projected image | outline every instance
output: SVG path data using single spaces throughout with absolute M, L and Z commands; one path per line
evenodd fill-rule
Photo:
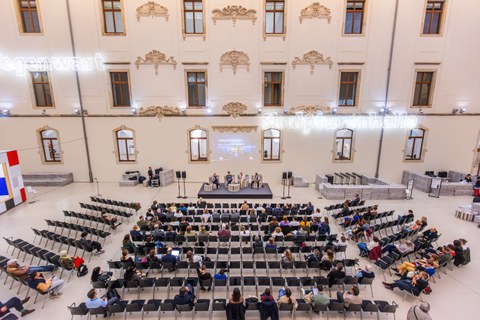
M 223 133 L 214 135 L 212 142 L 212 153 L 214 161 L 237 160 L 253 160 L 258 158 L 258 148 L 254 141 L 258 139 L 255 134 L 227 134 Z

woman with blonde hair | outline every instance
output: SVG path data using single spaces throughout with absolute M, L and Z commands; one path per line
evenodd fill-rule
M 281 228 L 280 227 L 276 227 L 274 231 L 275 232 L 272 232 L 271 236 L 274 237 L 280 236 L 284 236 L 284 235 Z
M 282 262 L 294 262 L 295 260 L 295 259 L 290 249 L 286 249 L 282 257 Z

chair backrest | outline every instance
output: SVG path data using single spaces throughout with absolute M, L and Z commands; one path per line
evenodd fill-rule
M 192 310 L 192 306 L 191 306 L 188 304 L 184 305 L 176 305 L 176 307 L 177 311 L 182 312 L 187 312 Z

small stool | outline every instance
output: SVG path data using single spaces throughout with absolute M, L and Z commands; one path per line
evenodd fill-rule
M 204 184 L 204 188 L 203 188 L 205 192 L 212 192 L 213 190 L 213 184 Z

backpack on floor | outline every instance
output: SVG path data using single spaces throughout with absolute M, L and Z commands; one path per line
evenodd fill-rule
M 88 269 L 86 265 L 82 264 L 78 267 L 77 272 L 77 277 L 82 277 L 86 275 L 87 273 L 88 275 Z

